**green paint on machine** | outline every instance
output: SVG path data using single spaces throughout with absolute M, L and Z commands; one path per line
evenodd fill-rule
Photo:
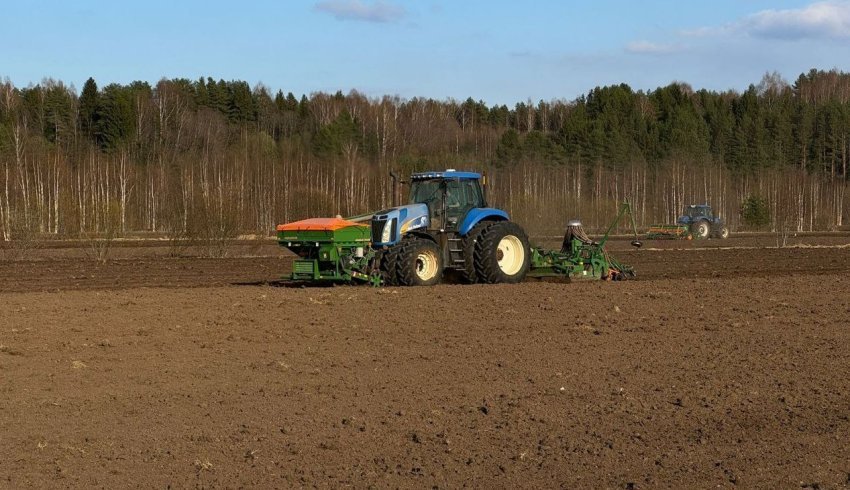
M 352 282 L 357 280 L 369 283 L 369 275 L 362 272 L 368 270 L 375 254 L 370 247 L 370 227 L 338 218 L 304 220 L 279 226 L 277 230 L 278 243 L 291 251 L 299 257 L 293 261 L 292 275 L 288 278 L 294 281 Z

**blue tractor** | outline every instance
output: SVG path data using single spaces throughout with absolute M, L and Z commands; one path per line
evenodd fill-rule
M 604 247 L 610 233 L 627 212 L 631 215 L 631 229 L 638 238 L 630 204 L 623 202 L 616 218 L 601 239 L 595 240 L 586 235 L 578 221 L 569 222 L 560 252 L 531 246 L 524 230 L 509 219 L 507 212 L 486 206 L 485 180 L 480 173 L 450 170 L 415 173 L 411 176 L 408 204 L 349 218 L 311 218 L 279 225 L 277 229 L 278 243 L 295 254 L 289 281 L 307 283 L 369 283 L 375 286 L 394 286 L 433 285 L 439 283 L 445 273 L 453 273 L 468 283 L 518 283 L 527 276 L 539 280 L 619 280 L 635 277 L 634 269 L 613 259 Z M 399 181 L 393 172 L 394 202 Z M 636 240 L 631 244 L 640 248 L 640 242 Z
M 714 214 L 710 205 L 706 204 L 699 205 L 693 204 L 685 207 L 684 214 L 677 219 L 677 225 L 687 227 L 692 237 L 696 239 L 716 238 L 725 239 L 729 237 L 729 230 L 722 218 Z
M 371 215 L 371 236 L 383 283 L 389 285 L 431 285 L 440 282 L 445 271 L 456 271 L 467 283 L 514 283 L 522 281 L 529 270 L 531 259 L 528 237 L 522 228 L 510 220 L 507 212 L 487 206 L 480 173 L 450 170 L 443 171 L 413 173 L 408 183 L 410 187 L 408 204 L 376 212 Z

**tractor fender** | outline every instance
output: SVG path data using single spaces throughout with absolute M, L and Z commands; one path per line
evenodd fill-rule
M 464 218 L 458 231 L 461 236 L 465 236 L 475 225 L 484 220 L 495 221 L 509 221 L 509 216 L 505 211 L 494 208 L 474 208 L 468 212 Z

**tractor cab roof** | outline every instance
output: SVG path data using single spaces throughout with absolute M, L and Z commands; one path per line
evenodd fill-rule
M 448 169 L 444 171 L 431 171 L 415 173 L 411 174 L 411 181 L 438 179 L 461 179 L 478 180 L 481 178 L 481 174 L 476 172 L 460 171 L 453 169 Z

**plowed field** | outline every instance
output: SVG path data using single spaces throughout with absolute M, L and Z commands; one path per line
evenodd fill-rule
M 300 486 L 610 488 L 706 487 L 833 488 L 850 486 L 850 250 L 847 237 L 818 237 L 795 242 L 796 248 L 771 248 L 772 236 L 699 243 L 647 242 L 642 250 L 629 251 L 627 241 L 611 243 L 617 257 L 637 267 L 638 280 L 618 283 L 582 282 L 569 284 L 443 285 L 432 288 L 282 288 L 277 280 L 288 268 L 290 258 L 272 245 L 236 249 L 234 258 L 170 258 L 158 247 L 122 246 L 106 264 L 93 261 L 77 248 L 41 248 L 26 259 L 0 262 L 0 487 L 286 487 Z

